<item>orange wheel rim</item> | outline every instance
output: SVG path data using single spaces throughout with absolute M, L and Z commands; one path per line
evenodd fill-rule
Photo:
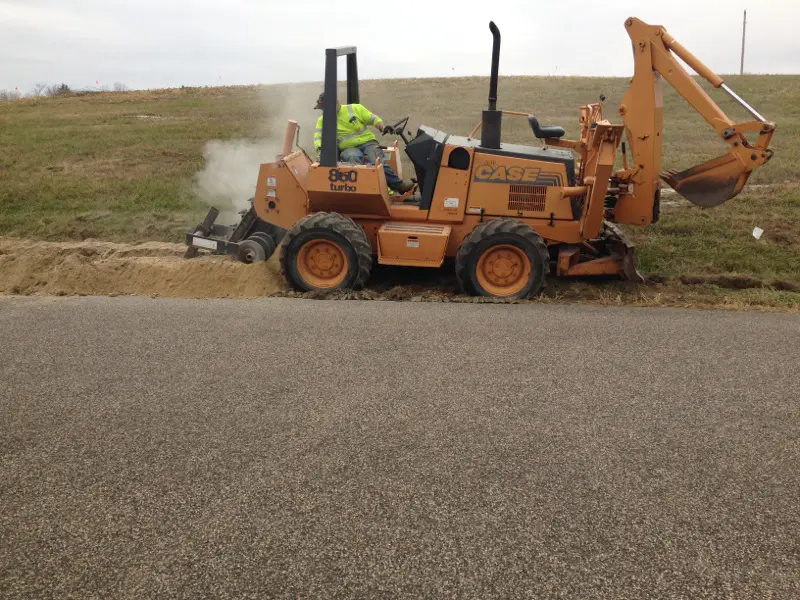
M 300 249 L 297 256 L 297 266 L 298 272 L 302 279 L 312 287 L 324 289 L 334 288 L 344 280 L 347 274 L 347 259 L 343 250 L 333 241 L 318 239 L 305 243 Z
M 531 264 L 529 258 L 521 249 L 511 245 L 498 245 L 488 248 L 479 258 L 476 269 L 477 280 L 481 287 L 489 293 L 495 296 L 510 296 L 518 293 L 524 289 L 529 280 L 531 272 Z

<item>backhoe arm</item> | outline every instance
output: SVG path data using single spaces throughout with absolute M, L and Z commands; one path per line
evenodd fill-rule
M 731 90 L 722 79 L 673 38 L 663 27 L 650 25 L 632 17 L 624 23 L 633 44 L 635 70 L 631 84 L 620 105 L 619 111 L 626 128 L 626 135 L 634 160 L 630 168 L 618 173 L 619 182 L 628 185 L 628 193 L 621 195 L 614 211 L 617 222 L 646 225 L 654 219 L 653 205 L 659 189 L 659 176 L 689 201 L 701 206 L 713 206 L 736 196 L 744 186 L 751 172 L 766 163 L 773 154 L 768 148 L 775 127 Z M 728 146 L 727 154 L 681 172 L 672 170 L 661 173 L 662 119 L 661 77 L 667 80 L 711 126 Z M 676 55 L 714 87 L 723 89 L 754 117 L 755 121 L 738 123 L 729 118 L 724 112 L 678 62 Z M 751 145 L 744 133 L 757 133 L 757 140 Z

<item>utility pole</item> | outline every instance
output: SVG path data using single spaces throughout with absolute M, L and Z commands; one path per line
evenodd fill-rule
M 741 61 L 740 66 L 740 75 L 743 75 L 744 71 L 745 44 L 746 20 L 746 8 L 744 12 L 742 34 Z

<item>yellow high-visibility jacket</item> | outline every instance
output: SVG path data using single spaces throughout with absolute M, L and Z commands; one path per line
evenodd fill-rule
M 381 122 L 381 118 L 372 113 L 361 104 L 341 105 L 337 118 L 337 144 L 339 150 L 355 147 L 377 139 L 369 127 Z M 321 115 L 317 120 L 314 141 L 315 150 L 319 151 L 322 143 L 322 133 L 323 119 Z

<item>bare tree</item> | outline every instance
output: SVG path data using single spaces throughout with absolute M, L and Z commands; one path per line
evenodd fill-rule
M 18 90 L 0 90 L 0 101 L 8 101 L 17 100 L 22 96 Z
M 30 92 L 29 95 L 36 97 L 43 96 L 47 88 L 47 84 L 43 83 L 36 83 Z
M 53 97 L 59 96 L 71 93 L 71 89 L 66 83 L 60 83 L 62 84 L 52 85 L 47 87 L 44 93 L 48 96 Z
M 129 90 L 128 86 L 123 83 L 119 82 L 115 82 L 113 85 L 113 91 L 118 92 L 122 92 L 127 91 Z

